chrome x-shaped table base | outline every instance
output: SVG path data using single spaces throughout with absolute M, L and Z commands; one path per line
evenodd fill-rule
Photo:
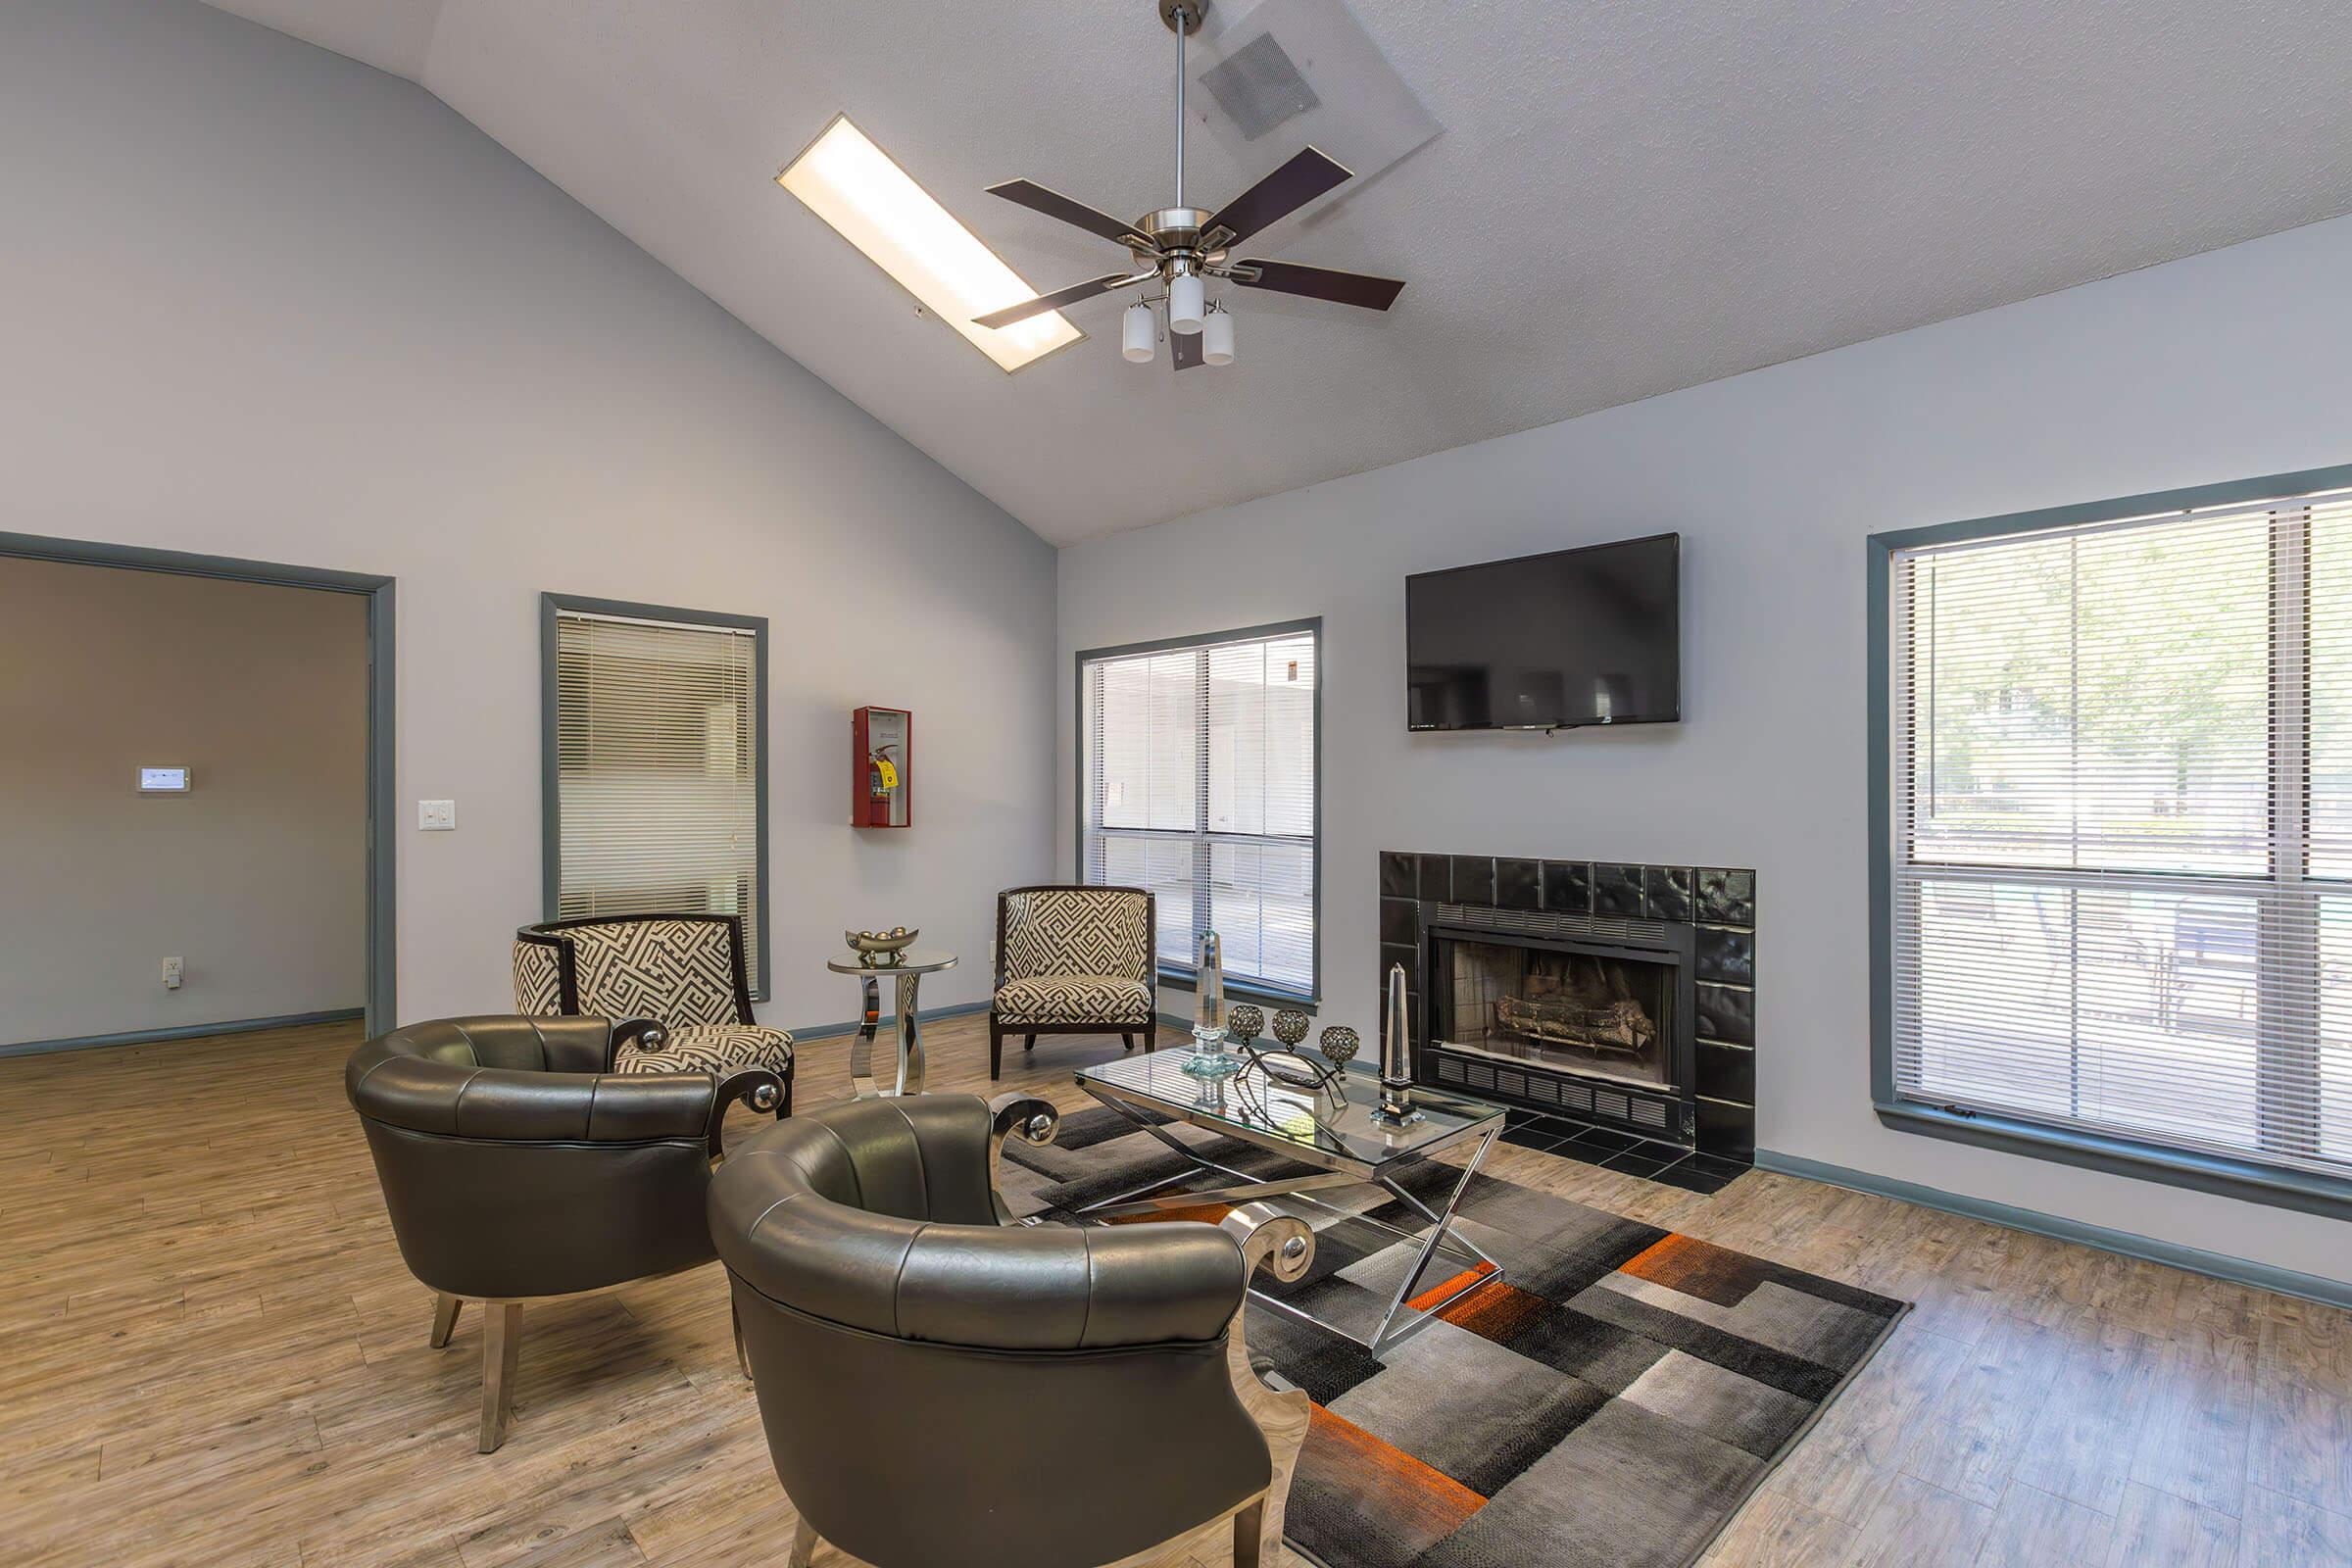
M 1191 1167 L 1076 1210 L 1084 1218 L 1105 1220 L 1225 1202 L 1250 1202 L 1290 1196 L 1420 1246 L 1412 1265 L 1396 1289 L 1378 1327 L 1368 1341 L 1252 1286 L 1250 1294 L 1266 1307 L 1340 1335 L 1378 1355 L 1427 1326 L 1445 1306 L 1504 1276 L 1500 1263 L 1452 1228 L 1456 1212 L 1472 1179 L 1501 1130 L 1499 1124 L 1476 1145 L 1441 1209 L 1433 1209 L 1384 1172 L 1369 1180 L 1428 1218 L 1432 1224 L 1422 1236 L 1312 1196 L 1331 1188 L 1365 1185 L 1364 1179 L 1341 1171 L 1267 1181 L 1210 1159 L 1181 1142 L 1137 1108 L 1099 1094 L 1097 1098 L 1190 1162 Z M 1474 1265 L 1459 1286 L 1435 1298 L 1416 1300 L 1415 1291 L 1434 1257 L 1442 1251 Z M 1166 1189 L 1197 1178 L 1203 1170 L 1236 1179 L 1240 1186 L 1169 1194 Z

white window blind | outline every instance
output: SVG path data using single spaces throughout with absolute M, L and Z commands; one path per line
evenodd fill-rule
M 1228 980 L 1303 998 L 1316 986 L 1317 631 L 1310 627 L 1268 634 L 1211 638 L 1179 647 L 1087 658 L 1082 666 L 1081 875 L 1086 883 L 1144 886 L 1155 893 L 1161 967 L 1189 971 L 1202 930 L 1218 931 Z
M 558 796 L 558 912 L 561 917 L 672 911 L 733 913 L 743 920 L 746 965 L 758 986 L 763 931 L 758 850 L 757 632 L 725 626 L 635 619 L 559 608 L 556 612 Z
M 2352 491 L 1894 552 L 1889 586 L 1894 1078 L 1898 1097 L 1923 1103 L 2007 1115 L 2307 1171 L 2352 1174 Z

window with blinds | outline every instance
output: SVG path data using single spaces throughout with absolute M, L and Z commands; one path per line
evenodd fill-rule
M 2352 490 L 1891 552 L 1888 586 L 1893 1070 L 1899 1099 L 2024 1119 L 2331 1176 L 2352 1174 Z
M 1155 895 L 1162 972 L 1189 974 L 1202 931 L 1219 933 L 1227 982 L 1289 997 L 1311 998 L 1317 985 L 1318 621 L 1134 650 L 1081 655 L 1080 858 L 1083 882 L 1149 887 Z
M 764 622 L 748 617 L 661 620 L 550 600 L 551 806 L 549 903 L 556 917 L 674 911 L 720 912 L 740 915 L 755 994 L 764 992 L 764 886 L 759 828 L 764 755 L 761 730 Z

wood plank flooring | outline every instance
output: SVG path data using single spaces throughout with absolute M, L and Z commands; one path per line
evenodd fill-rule
M 17 1568 L 717 1568 L 781 1561 L 794 1519 L 769 1468 L 751 1391 L 735 1372 L 717 1268 L 526 1313 L 515 1417 L 500 1453 L 476 1455 L 480 1310 L 467 1308 L 448 1350 L 428 1349 L 429 1297 L 403 1270 L 339 1074 L 357 1028 L 341 1025 L 0 1061 L 0 1561 Z M 2249 1568 L 2352 1564 L 2352 1314 L 1791 1178 L 1754 1172 L 1708 1198 L 1522 1149 L 1497 1147 L 1494 1174 L 1909 1299 L 1919 1308 L 1718 1542 L 1709 1565 L 2172 1564 Z M 933 1088 L 987 1091 L 985 1036 L 977 1017 L 929 1028 Z M 1077 1106 L 1068 1071 L 1116 1043 L 1048 1039 L 1006 1078 Z M 845 1040 L 804 1044 L 803 1103 L 847 1093 Z M 1229 1562 L 1221 1530 L 1179 1548 L 1176 1565 Z

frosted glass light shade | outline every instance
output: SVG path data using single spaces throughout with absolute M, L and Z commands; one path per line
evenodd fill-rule
M 1202 330 L 1205 309 L 1203 283 L 1198 275 L 1184 274 L 1171 279 L 1169 295 L 1169 326 L 1171 331 L 1193 334 Z
M 1138 303 L 1127 308 L 1123 313 L 1123 358 L 1132 363 L 1147 363 L 1153 358 L 1156 331 L 1152 313 L 1149 305 Z
M 1235 359 L 1235 318 L 1228 312 L 1220 310 L 1207 315 L 1202 328 L 1201 343 L 1203 364 L 1213 367 L 1229 366 Z

